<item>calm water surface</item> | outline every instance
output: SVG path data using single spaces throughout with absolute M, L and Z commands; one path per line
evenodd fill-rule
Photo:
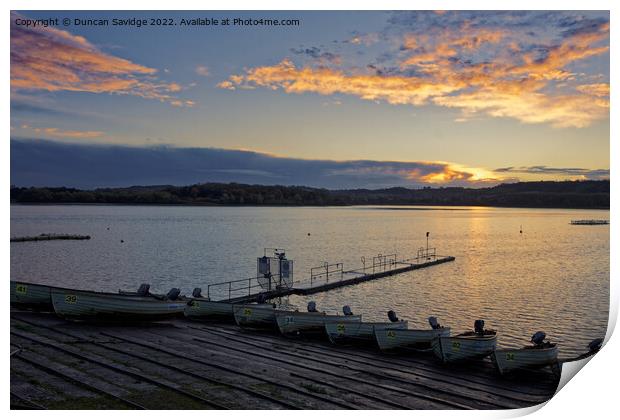
M 256 275 L 256 257 L 262 255 L 263 247 L 283 247 L 295 262 L 295 280 L 309 277 L 310 268 L 326 261 L 344 263 L 345 269 L 361 267 L 360 256 L 370 261 L 373 255 L 397 253 L 399 257 L 415 257 L 416 250 L 425 244 L 425 232 L 430 231 L 431 244 L 440 254 L 456 256 L 454 262 L 308 297 L 291 297 L 285 304 L 305 308 L 307 300 L 315 300 L 322 310 L 339 311 L 345 303 L 367 320 L 384 320 L 387 309 L 393 309 L 413 327 L 425 326 L 428 315 L 434 315 L 456 332 L 471 328 L 474 319 L 484 318 L 488 327 L 498 329 L 500 346 L 521 345 L 537 330 L 545 330 L 549 338 L 559 343 L 561 356 L 579 355 L 591 339 L 604 336 L 608 320 L 610 268 L 609 226 L 570 226 L 570 219 L 609 218 L 609 211 L 473 208 L 368 207 L 322 208 L 94 206 L 15 206 L 11 206 L 11 236 L 20 236 L 52 232 L 92 235 L 91 241 L 63 241 L 11 243 L 11 279 L 96 290 L 115 291 L 121 288 L 133 289 L 147 281 L 155 291 L 166 291 L 171 287 L 179 287 L 188 294 L 194 287 Z

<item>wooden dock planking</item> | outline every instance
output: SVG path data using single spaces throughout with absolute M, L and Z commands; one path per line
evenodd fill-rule
M 68 359 L 76 359 L 85 361 L 115 372 L 124 374 L 128 377 L 153 384 L 160 388 L 170 391 L 180 397 L 184 405 L 179 408 L 183 408 L 191 400 L 199 405 L 188 404 L 193 408 L 215 408 L 220 409 L 227 408 L 216 402 L 195 393 L 188 391 L 178 384 L 165 378 L 159 378 L 155 375 L 149 375 L 142 372 L 134 366 L 125 367 L 110 360 L 93 353 L 86 354 L 82 349 L 77 348 L 73 345 L 69 344 L 39 335 L 35 333 L 19 333 L 12 331 L 11 334 L 25 340 L 44 345 L 52 349 L 65 353 Z M 123 381 L 118 383 L 125 386 L 131 383 L 126 377 Z M 159 408 L 175 408 L 173 407 L 156 407 Z
M 556 381 L 550 377 L 549 372 L 544 370 L 529 372 L 543 384 L 533 383 L 529 377 L 525 384 L 518 375 L 509 379 L 496 376 L 495 368 L 490 361 L 485 360 L 461 364 L 450 365 L 448 370 L 438 362 L 431 352 L 416 353 L 411 356 L 404 356 L 400 353 L 387 355 L 378 352 L 370 347 L 352 349 L 346 346 L 335 347 L 326 341 L 322 343 L 316 340 L 308 341 L 303 336 L 295 340 L 289 340 L 285 342 L 286 348 L 291 348 L 297 346 L 300 350 L 328 356 L 337 356 L 346 361 L 351 360 L 357 360 L 364 364 L 379 364 L 390 369 L 394 369 L 398 366 L 410 369 L 414 366 L 418 375 L 429 374 L 436 380 L 443 380 L 449 382 L 456 380 L 462 382 L 456 386 L 462 386 L 465 382 L 469 387 L 480 385 L 510 393 L 510 392 L 537 397 L 545 390 L 556 385 Z M 281 346 L 283 340 L 271 333 L 259 330 L 244 330 L 227 326 L 219 329 L 217 325 L 193 324 L 188 327 L 192 329 L 215 331 L 235 336 L 246 337 L 250 336 L 254 341 L 272 343 L 276 346 Z M 474 364 L 475 370 L 471 369 Z
M 455 382 L 442 380 L 432 376 L 396 368 L 392 366 L 375 364 L 350 358 L 344 358 L 336 354 L 329 354 L 324 352 L 319 356 L 305 350 L 301 347 L 291 347 L 286 350 L 282 350 L 278 347 L 272 347 L 270 352 L 292 355 L 306 361 L 311 360 L 334 367 L 343 366 L 350 372 L 354 371 L 366 376 L 368 380 L 382 379 L 388 384 L 392 382 L 401 385 L 407 385 L 408 389 L 421 388 L 435 393 L 439 395 L 452 396 L 466 404 L 473 398 L 483 401 L 492 406 L 498 405 L 504 408 L 510 399 L 514 400 L 514 408 L 520 407 L 524 403 L 539 403 L 541 398 L 529 398 L 522 396 L 499 394 L 490 387 L 486 388 L 480 387 L 472 387 L 462 381 L 460 384 Z M 253 342 L 233 339 L 233 341 L 269 350 L 269 348 Z M 297 354 L 292 354 L 289 350 L 296 350 Z M 455 388 L 459 388 L 459 392 L 453 392 Z M 498 397 L 502 397 L 505 401 L 503 403 Z M 218 337 L 223 336 L 216 333 Z M 200 338 L 193 338 L 199 341 Z
M 188 380 L 187 376 L 198 376 L 196 372 L 179 373 L 180 369 L 174 360 L 167 364 L 157 364 L 152 355 L 143 355 L 131 348 L 128 349 L 125 342 L 116 342 L 123 348 L 132 352 L 115 349 L 108 344 L 91 345 L 85 335 L 82 334 L 83 344 L 82 350 L 104 357 L 113 362 L 133 366 L 143 372 L 156 376 L 162 377 L 177 384 L 180 384 L 193 392 L 204 394 L 208 392 L 208 397 L 222 401 L 225 405 L 230 404 L 232 408 L 243 408 L 235 406 L 235 401 L 242 396 L 237 392 L 219 384 L 215 388 L 212 384 L 218 380 L 209 378 L 205 381 Z M 268 399 L 264 396 L 259 400 L 246 397 L 241 399 L 265 409 L 284 408 L 282 403 L 275 406 L 271 404 L 259 404 Z M 56 328 L 48 326 L 45 332 L 49 338 L 49 332 L 56 332 Z M 85 330 L 84 325 L 72 324 L 79 330 Z M 109 338 L 99 336 L 98 339 L 110 342 Z M 65 332 L 65 336 L 77 336 L 74 330 L 70 335 Z M 201 385 L 197 388 L 193 388 L 197 384 Z M 94 333 L 96 338 L 100 333 Z M 154 369 L 153 364 L 158 365 Z M 92 343 L 92 336 L 89 341 Z M 128 353 L 135 352 L 135 354 Z
M 300 395 L 314 399 L 318 399 L 325 403 L 335 406 L 334 408 L 344 408 L 353 409 L 358 407 L 341 400 L 341 396 L 335 396 L 335 399 L 313 394 L 303 389 L 295 383 L 291 382 L 289 372 L 269 366 L 259 359 L 248 366 L 248 359 L 232 355 L 228 352 L 217 350 L 209 349 L 209 361 L 202 360 L 204 356 L 205 348 L 197 343 L 183 342 L 181 346 L 178 339 L 171 338 L 169 333 L 165 338 L 156 335 L 148 336 L 148 331 L 141 341 L 120 333 L 111 334 L 108 336 L 126 340 L 129 343 L 153 349 L 201 364 L 215 366 L 219 369 L 242 378 L 252 378 L 259 382 L 265 382 L 272 387 L 283 388 L 289 391 L 293 391 L 293 397 Z
M 50 314 L 18 312 L 11 315 L 11 345 L 21 345 L 22 351 L 11 358 L 11 391 L 16 393 L 15 405 L 29 405 L 18 401 L 20 397 L 40 407 L 57 408 L 67 404 L 94 408 L 136 408 L 333 409 L 343 408 L 382 409 L 406 408 L 419 409 L 492 409 L 526 407 L 546 401 L 554 394 L 558 380 L 545 371 L 506 379 L 495 374 L 490 363 L 481 362 L 465 365 L 443 366 L 427 354 L 398 356 L 384 355 L 370 348 L 337 347 L 325 342 L 283 338 L 273 333 L 242 330 L 234 325 L 222 323 L 198 323 L 180 319 L 169 322 L 138 326 L 107 326 L 65 322 Z M 75 380 L 46 372 L 41 366 L 47 366 Z M 34 360 L 39 366 L 27 363 Z
M 316 380 L 316 375 L 312 375 L 312 372 L 307 372 L 308 367 L 302 366 L 292 367 L 288 365 L 286 370 L 282 369 L 282 365 L 287 363 L 280 361 L 274 364 L 268 354 L 262 353 L 251 360 L 245 355 L 241 355 L 234 352 L 232 354 L 228 348 L 221 345 L 205 347 L 205 343 L 196 343 L 192 346 L 186 347 L 187 350 L 196 349 L 200 351 L 208 350 L 212 357 L 219 357 L 226 361 L 235 365 L 247 365 L 249 360 L 256 374 L 268 376 L 282 372 L 283 376 L 273 378 L 277 380 L 287 382 L 291 380 L 291 377 L 301 378 L 305 382 L 313 382 L 317 384 L 326 385 L 330 388 L 338 389 L 338 392 L 331 394 L 334 398 L 345 398 L 349 399 L 353 395 L 358 396 L 345 408 L 356 408 L 367 406 L 370 399 L 375 402 L 368 408 L 409 408 L 396 400 L 392 401 L 385 399 L 374 397 L 371 393 L 363 392 L 363 389 L 356 390 L 346 386 L 339 385 L 332 381 L 320 380 Z M 297 376 L 293 375 L 297 371 Z M 362 397 L 361 401 L 358 397 Z
M 158 367 L 158 371 L 165 371 L 172 368 L 174 366 L 182 365 L 187 362 L 179 357 L 170 359 L 169 355 L 162 352 L 158 352 L 154 354 L 152 352 L 148 356 L 152 358 L 152 362 L 163 357 L 169 367 L 169 368 Z M 290 395 L 286 395 L 286 393 L 278 392 L 280 401 L 279 406 L 275 408 L 292 408 L 290 403 L 286 402 L 289 398 L 293 400 L 298 399 L 298 395 L 303 392 L 303 389 L 300 389 L 295 392 L 289 392 Z M 251 379 L 249 384 L 248 381 L 249 376 L 243 376 L 235 375 L 231 382 L 234 383 L 241 383 L 247 386 L 265 386 L 265 380 L 260 380 Z M 151 337 L 147 335 L 149 330 L 162 330 L 161 324 L 159 327 L 155 326 L 150 327 L 146 326 L 141 328 L 141 337 L 148 337 L 148 340 L 151 344 L 165 339 L 164 335 L 155 335 Z M 262 408 L 273 408 L 275 407 L 265 407 L 264 404 L 256 406 L 255 401 L 248 401 L 247 395 L 244 399 L 240 397 L 233 400 L 243 402 L 242 406 L 235 408 L 245 408 L 249 407 Z M 187 352 L 187 346 L 182 339 L 173 341 L 175 345 L 180 345 L 180 349 L 173 351 Z M 316 404 L 308 404 L 307 401 L 296 404 L 296 408 L 315 408 Z M 128 342 L 119 343 L 125 348 L 130 348 L 132 352 L 139 352 L 138 348 L 134 347 Z M 143 371 L 148 371 L 148 367 L 143 363 L 138 363 L 134 362 L 133 364 L 140 368 Z M 122 328 L 109 327 L 105 330 L 112 330 L 116 335 L 117 331 L 126 331 Z M 217 377 L 221 376 L 221 371 L 219 372 L 209 372 L 210 375 Z M 355 408 L 355 406 L 351 405 L 344 407 L 328 406 L 328 408 Z M 274 382 L 268 385 L 274 387 L 278 385 L 278 382 Z M 200 369 L 203 367 L 194 365 L 192 369 Z M 72 326 L 77 326 L 80 324 L 68 324 Z M 48 329 L 53 331 L 54 327 L 48 327 Z M 204 358 L 204 352 L 199 356 Z M 269 396 L 263 396 L 264 401 Z M 109 337 L 99 337 L 105 339 L 109 339 Z M 166 351 L 171 351 L 171 349 L 167 347 Z M 168 372 L 165 376 L 169 376 Z M 175 378 L 175 380 L 179 380 L 179 378 Z M 306 394 L 311 397 L 313 395 Z M 135 335 L 131 335 L 135 338 Z
M 349 360 L 345 360 L 323 355 L 318 357 L 300 352 L 295 353 L 274 348 L 269 348 L 240 340 L 233 340 L 238 343 L 242 343 L 248 346 L 258 346 L 273 353 L 288 355 L 300 359 L 295 362 L 306 364 L 311 361 L 336 368 L 345 368 L 344 372 L 355 374 L 351 380 L 358 381 L 364 381 L 368 384 L 373 382 L 378 386 L 388 386 L 397 389 L 404 388 L 398 392 L 410 395 L 414 394 L 420 398 L 449 404 L 457 402 L 456 408 L 480 408 L 468 406 L 472 399 L 477 399 L 487 408 L 505 407 L 508 403 L 507 401 L 502 404 L 496 402 L 493 394 L 487 395 L 486 391 L 477 390 L 473 391 L 463 386 L 459 392 L 454 392 L 455 386 L 447 386 L 443 383 L 408 372 L 409 377 L 399 374 L 397 370 L 386 367 L 378 369 L 366 363 L 362 364 Z M 341 377 L 352 378 L 343 372 Z M 323 368 L 317 370 L 329 374 Z M 521 406 L 515 403 L 514 408 Z M 198 337 L 194 340 L 202 340 Z M 236 351 L 242 351 L 238 347 Z

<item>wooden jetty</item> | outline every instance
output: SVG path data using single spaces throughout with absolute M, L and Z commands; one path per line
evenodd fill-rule
M 559 380 L 548 368 L 506 378 L 498 375 L 489 360 L 446 366 L 428 354 L 386 356 L 371 348 L 337 347 L 324 340 L 288 339 L 272 333 L 247 331 L 231 324 L 194 322 L 183 319 L 144 325 L 93 325 L 63 321 L 52 314 L 12 311 L 10 320 L 11 352 L 11 406 L 15 408 L 52 409 L 505 409 L 526 407 L 543 403 L 553 396 Z
M 394 268 L 367 274 L 361 272 L 349 271 L 357 275 L 353 277 L 330 282 L 326 282 L 318 285 L 300 283 L 297 287 L 285 288 L 279 288 L 227 299 L 223 301 L 235 303 L 243 303 L 256 302 L 260 295 L 268 299 L 292 295 L 309 295 L 334 289 L 357 284 L 369 281 L 387 277 L 423 268 L 454 261 L 456 257 L 450 256 L 438 256 L 431 259 L 423 261 L 419 259 L 413 259 L 417 262 L 396 261 L 392 263 Z
M 41 234 L 37 236 L 17 237 L 10 238 L 10 242 L 22 242 L 39 241 L 62 240 L 87 240 L 92 239 L 90 235 L 61 234 L 53 234 L 50 233 L 46 234 Z

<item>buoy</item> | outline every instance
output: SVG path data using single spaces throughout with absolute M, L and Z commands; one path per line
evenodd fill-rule
M 311 236 L 311 234 L 309 233 L 307 233 L 307 236 Z
M 124 240 L 121 239 L 120 242 L 123 243 L 124 243 Z

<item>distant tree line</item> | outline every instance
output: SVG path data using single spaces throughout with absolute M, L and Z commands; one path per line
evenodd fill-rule
M 159 204 L 190 205 L 282 205 L 291 206 L 396 205 L 430 205 L 565 208 L 610 208 L 610 181 L 600 181 L 524 182 L 500 185 L 487 188 L 472 188 L 450 187 L 411 189 L 402 187 L 382 189 L 331 190 L 298 186 L 273 186 L 238 184 L 208 183 L 185 186 L 138 186 L 123 188 L 102 188 L 89 190 L 61 187 L 49 187 L 11 188 L 11 203 L 81 203 L 104 204 Z

